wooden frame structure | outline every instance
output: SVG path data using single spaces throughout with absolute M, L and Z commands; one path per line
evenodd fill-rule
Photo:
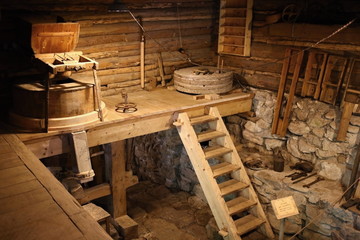
M 287 129 L 295 93 L 297 84 L 299 78 L 300 70 L 304 53 L 302 50 L 296 49 L 287 49 L 285 53 L 285 59 L 283 65 L 277 96 L 277 100 L 275 108 L 272 129 L 272 134 L 277 134 L 281 136 L 285 136 Z M 284 96 L 289 78 L 291 78 L 291 83 L 287 99 Z
M 347 66 L 348 60 L 347 58 L 333 55 L 330 55 L 327 59 L 326 67 L 322 83 L 322 88 L 320 96 L 320 101 L 321 101 L 335 105 L 343 80 L 345 76 L 345 71 Z
M 108 240 L 112 239 L 66 190 L 62 185 L 28 148 L 22 143 L 16 135 L 12 134 L 2 134 L 0 137 L 0 181 L 0 239 L 11 239 L 15 240 L 26 239 L 37 239 L 41 240 L 56 239 L 60 237 L 63 239 L 72 239 L 95 240 L 101 239 Z
M 346 83 L 341 104 L 342 108 L 342 114 L 340 122 L 339 130 L 337 136 L 337 141 L 345 141 L 346 139 L 347 130 L 349 126 L 351 116 L 352 116 L 353 112 L 359 113 L 360 95 L 360 59 L 351 59 L 349 65 L 347 76 Z
M 252 16 L 253 0 L 221 0 L 220 3 L 219 30 L 218 48 L 218 52 L 220 55 L 225 54 L 241 56 L 250 56 L 251 34 L 252 20 Z
M 319 99 L 321 88 L 322 80 L 324 75 L 328 54 L 326 53 L 318 52 L 314 51 L 310 51 L 308 56 L 308 60 L 305 72 L 305 75 L 302 88 L 301 95 L 303 97 L 311 96 L 315 99 Z
M 104 97 L 103 100 L 109 108 L 108 113 L 103 122 L 98 122 L 90 126 L 86 126 L 79 128 L 69 129 L 65 131 L 54 131 L 47 133 L 18 133 L 17 135 L 37 157 L 38 158 L 43 158 L 57 155 L 71 151 L 72 146 L 69 143 L 69 137 L 72 131 L 86 131 L 88 143 L 88 147 L 96 146 L 105 144 L 105 155 L 107 155 L 111 166 L 111 184 L 101 184 L 85 192 L 90 196 L 82 201 L 83 203 L 96 198 L 112 194 L 113 206 L 112 214 L 115 218 L 126 214 L 126 188 L 137 182 L 136 177 L 132 176 L 131 172 L 125 170 L 125 165 L 126 157 L 124 147 L 124 140 L 139 136 L 169 129 L 173 127 L 174 115 L 175 112 L 186 112 L 189 116 L 202 115 L 206 106 L 217 106 L 222 117 L 243 112 L 247 112 L 251 110 L 253 94 L 249 93 L 236 93 L 223 96 L 219 99 L 213 100 L 204 99 L 196 100 L 190 95 L 164 89 L 160 89 L 152 92 L 142 91 L 129 94 L 131 101 L 137 103 L 138 111 L 130 114 L 121 114 L 115 111 L 115 106 L 121 99 L 117 96 Z

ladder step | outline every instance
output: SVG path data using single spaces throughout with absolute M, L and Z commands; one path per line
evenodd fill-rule
M 248 184 L 243 183 L 238 181 L 234 179 L 232 179 L 225 182 L 218 184 L 221 192 L 221 195 L 224 196 L 228 194 L 236 192 L 241 190 L 249 186 L 248 185 Z
M 209 131 L 205 131 L 198 134 L 198 142 L 202 142 L 210 140 L 215 138 L 220 137 L 226 136 L 226 134 L 225 133 L 213 130 L 207 130 Z
M 232 149 L 217 145 L 218 146 L 214 146 L 210 147 L 204 149 L 205 157 L 207 159 L 213 158 L 219 156 L 223 156 L 225 154 L 229 153 L 233 151 Z
M 222 163 L 215 165 L 211 166 L 211 170 L 212 168 L 214 178 L 231 172 L 240 169 L 240 167 L 230 163 L 226 162 L 222 162 Z
M 236 198 L 226 202 L 226 204 L 229 210 L 230 215 L 241 212 L 257 204 L 255 201 L 242 197 L 238 197 Z
M 213 116 L 209 115 L 201 115 L 203 116 L 194 117 L 190 119 L 191 126 L 192 125 L 193 125 L 205 123 L 218 120 L 218 117 Z
M 265 222 L 265 221 L 256 217 L 252 215 L 248 215 L 246 216 L 241 218 L 235 221 L 235 224 L 237 228 L 237 233 L 240 235 L 242 235 L 250 231 L 255 229 Z

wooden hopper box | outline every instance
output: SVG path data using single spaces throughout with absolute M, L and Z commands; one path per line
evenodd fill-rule
M 39 83 L 41 79 L 38 81 L 15 85 L 13 89 L 13 109 L 10 115 L 10 122 L 25 129 L 36 130 L 56 130 L 77 127 L 97 121 L 103 117 L 103 110 L 105 110 L 105 105 L 100 99 L 100 92 L 96 76 L 97 62 L 82 55 L 82 51 L 74 51 L 78 41 L 80 26 L 78 23 L 39 23 L 33 20 L 25 21 L 25 35 L 29 35 L 27 30 L 31 29 L 31 39 L 25 38 L 31 43 L 31 47 L 38 64 L 40 64 L 48 73 L 49 78 L 45 80 L 44 84 Z M 70 78 L 64 81 L 64 76 L 69 77 L 73 71 L 80 71 L 83 70 L 94 70 L 94 84 L 88 84 L 78 83 Z

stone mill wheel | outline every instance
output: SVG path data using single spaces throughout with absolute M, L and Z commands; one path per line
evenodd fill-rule
M 218 94 L 227 92 L 232 89 L 233 77 L 233 73 L 229 71 L 223 71 L 220 73 L 216 67 L 206 66 L 197 66 L 176 70 L 174 73 L 174 83 L 175 87 L 178 91 L 195 94 L 210 94 L 214 93 Z

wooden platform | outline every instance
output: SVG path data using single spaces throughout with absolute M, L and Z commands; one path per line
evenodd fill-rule
M 32 240 L 66 239 L 87 240 L 112 239 L 90 215 L 86 212 L 45 167 L 39 160 L 19 139 L 16 135 L 12 134 L 0 135 L 0 239 L 23 240 L 23 239 Z
M 66 190 L 38 159 L 59 154 L 70 151 L 68 137 L 69 133 L 86 129 L 89 147 L 118 141 L 168 129 L 173 126 L 174 113 L 187 112 L 189 116 L 195 116 L 202 115 L 206 106 L 217 106 L 222 116 L 232 115 L 237 113 L 250 111 L 253 94 L 238 93 L 224 96 L 216 100 L 209 100 L 205 99 L 195 100 L 192 95 L 183 94 L 175 91 L 163 89 L 149 92 L 145 91 L 129 94 L 129 101 L 137 103 L 138 112 L 124 114 L 115 111 L 115 105 L 123 100 L 118 96 L 102 98 L 109 110 L 104 122 L 99 122 L 79 128 L 75 128 L 64 131 L 55 131 L 47 133 L 22 133 L 17 129 L 9 127 L 0 136 L 0 239 L 9 239 L 13 240 L 32 239 L 40 240 L 45 239 L 73 239 L 102 240 L 111 239 L 106 233 Z
M 205 99 L 195 100 L 193 95 L 181 93 L 173 90 L 161 89 L 152 91 L 141 91 L 129 94 L 128 101 L 137 104 L 138 111 L 131 113 L 119 113 L 115 111 L 115 105 L 123 101 L 121 96 L 113 96 L 101 98 L 106 104 L 108 113 L 104 121 L 85 126 L 81 128 L 75 128 L 64 131 L 54 131 L 47 133 L 17 133 L 17 135 L 35 154 L 39 158 L 47 157 L 60 154 L 68 151 L 69 147 L 66 133 L 83 130 L 87 130 L 88 143 L 90 147 L 113 142 L 170 129 L 173 125 L 174 113 L 187 112 L 190 117 L 203 114 L 205 106 L 217 106 L 222 116 L 227 116 L 251 110 L 253 93 L 237 93 L 221 96 L 221 98 L 216 100 L 209 100 Z

